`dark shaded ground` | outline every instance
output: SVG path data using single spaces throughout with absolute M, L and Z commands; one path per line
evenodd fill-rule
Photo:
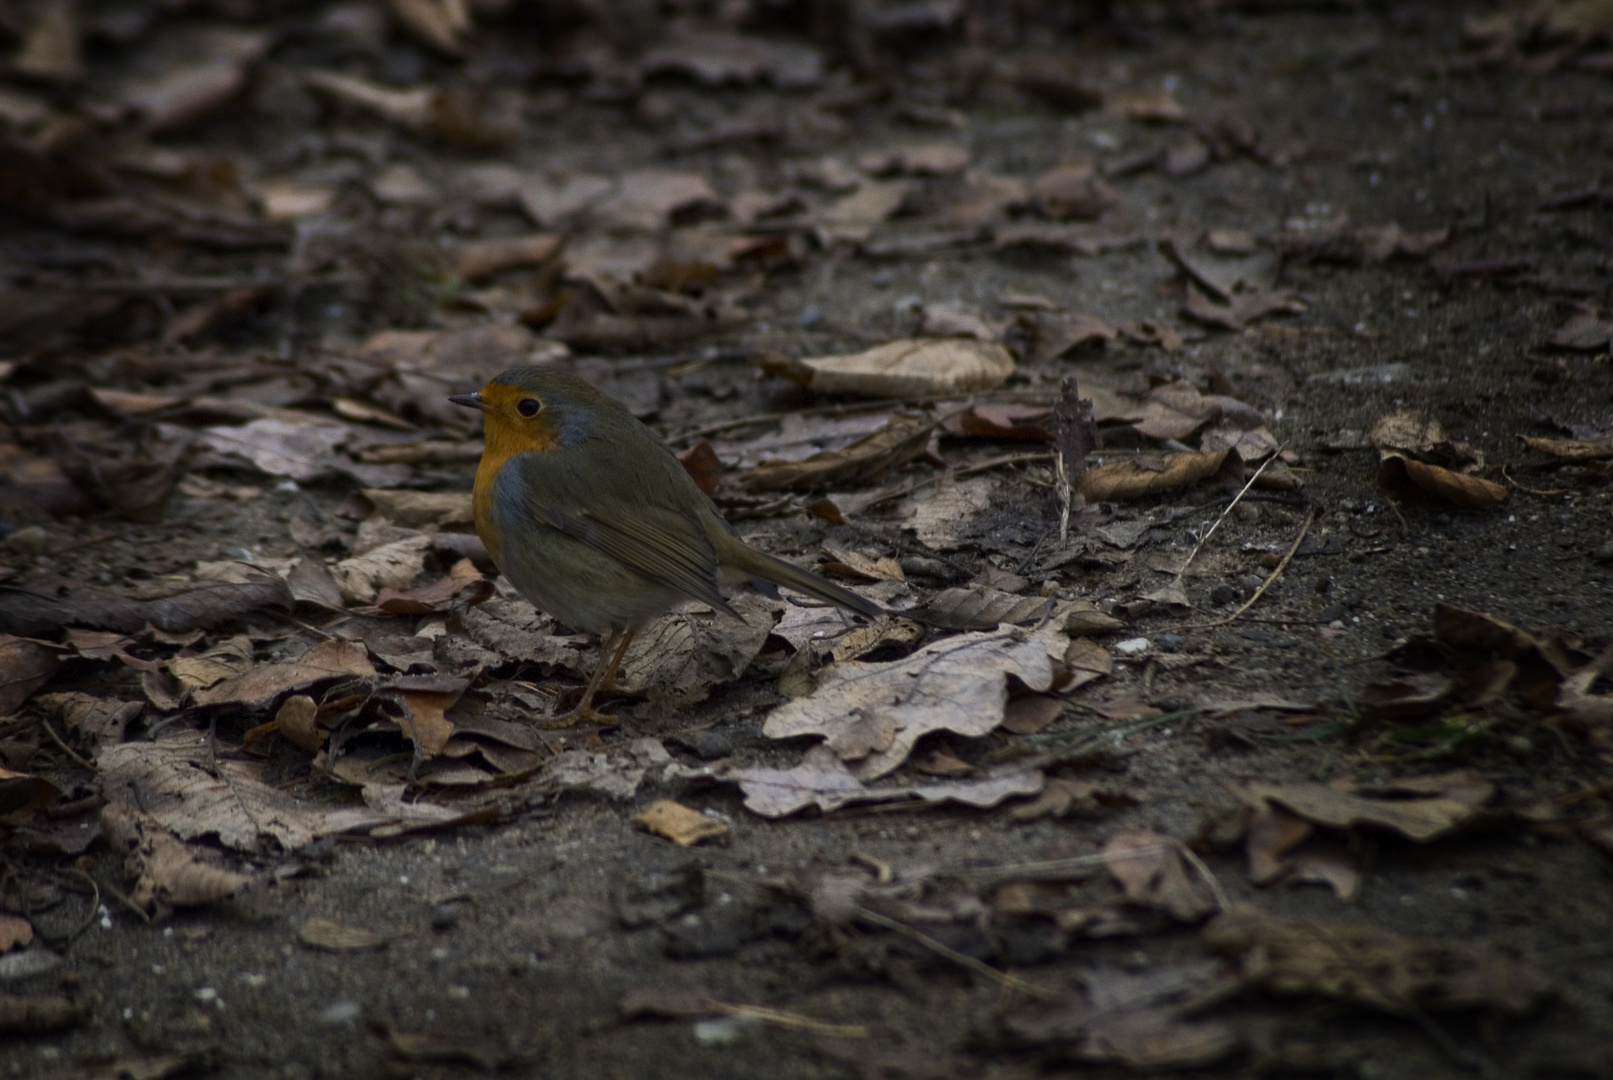
M 1613 422 L 1608 353 L 1543 347 L 1572 313 L 1608 302 L 1612 236 L 1603 194 L 1551 209 L 1550 199 L 1599 184 L 1613 103 L 1605 75 L 1511 64 L 1441 72 L 1464 55 L 1461 6 L 1407 5 L 1351 11 L 1174 15 L 1127 7 L 1075 30 L 1025 19 L 1007 44 L 954 32 L 873 54 L 890 93 L 834 111 L 812 106 L 832 90 L 713 89 L 665 78 L 613 101 L 593 82 L 559 78 L 554 16 L 518 10 L 470 65 L 529 96 L 526 134 L 494 160 L 605 172 L 660 162 L 704 173 L 724 192 L 784 185 L 787 165 L 942 133 L 995 173 L 1030 176 L 1071 157 L 1109 160 L 1180 142 L 1184 130 L 1050 108 L 977 70 L 1035 47 L 1072 52 L 1111 95 L 1171 86 L 1196 122 L 1238 121 L 1293 161 L 1273 165 L 1241 153 L 1180 178 L 1152 169 L 1110 178 L 1121 199 L 1093 231 L 1145 240 L 1231 226 L 1271 237 L 1294 217 L 1455 231 L 1432 258 L 1363 265 L 1291 257 L 1278 282 L 1306 299 L 1305 312 L 1226 333 L 1194 326 L 1156 289 L 1173 268 L 1149 242 L 1091 256 L 997 253 L 984 241 L 879 259 L 842 244 L 767 279 L 744 326 L 650 353 L 713 360 L 688 380 L 663 376 L 653 422 L 668 436 L 753 413 L 820 404 L 738 362 L 758 349 L 817 354 L 911 333 L 909 301 L 966 300 L 999 314 L 1004 293 L 1032 293 L 1103 319 L 1176 322 L 1189 339 L 1176 353 L 1122 344 L 1022 367 L 1013 387 L 1054 393 L 1064 373 L 1125 383 L 1219 369 L 1296 457 L 1303 490 L 1247 503 L 1213 542 L 1253 571 L 1260 553 L 1284 553 L 1313 505 L 1312 540 L 1258 605 L 1229 628 L 1190 629 L 1230 610 L 1208 596 L 1241 574 L 1186 579 L 1196 612 L 1138 616 L 1124 635 L 1150 638 L 1155 660 L 1122 663 L 1115 681 L 1165 711 L 1266 693 L 1323 706 L 1320 716 L 1290 729 L 1263 712 L 1188 716 L 1085 755 L 1062 772 L 1136 800 L 1104 817 L 1018 821 L 999 810 L 851 810 L 773 822 L 749 814 L 731 788 L 642 789 L 631 802 L 513 795 L 505 820 L 390 841 L 345 839 L 253 863 L 272 881 L 254 899 L 178 913 L 150 927 L 117 905 L 65 948 L 61 970 L 3 987 L 14 994 L 66 988 L 87 1014 L 73 1030 L 0 1045 L 8 1076 L 113 1075 L 114 1063 L 176 1055 L 231 1077 L 454 1075 L 483 1067 L 540 1076 L 992 1077 L 1155 1074 L 1081 1059 L 1070 1040 L 1028 1046 L 1003 1028 L 1023 1000 L 908 939 L 867 925 L 837 925 L 785 887 L 885 862 L 935 917 L 923 929 L 951 947 L 1053 989 L 1094 968 L 1156 973 L 1210 956 L 1194 925 L 1139 911 L 1126 931 L 1095 939 L 991 910 L 991 891 L 949 883 L 939 870 L 1087 855 L 1122 829 L 1193 838 L 1229 898 L 1270 912 L 1469 943 L 1526 961 L 1554 980 L 1558 996 L 1528 1019 L 1484 1009 L 1393 1017 L 1323 998 L 1245 990 L 1204 1010 L 1241 1033 L 1237 1052 L 1183 1075 L 1309 1075 L 1376 1078 L 1613 1076 L 1613 911 L 1607 858 L 1570 827 L 1531 828 L 1522 811 L 1581 790 L 1570 816 L 1606 820 L 1607 742 L 1550 727 L 1516 703 L 1465 710 L 1421 738 L 1350 720 L 1392 645 L 1426 631 L 1441 600 L 1602 650 L 1613 626 L 1613 494 L 1604 471 L 1554 468 L 1516 436 L 1558 434 L 1546 419 L 1605 431 Z M 1236 809 L 1225 784 L 1418 774 L 1474 767 L 1499 790 L 1482 826 L 1423 846 L 1369 830 L 1340 835 L 1364 874 L 1354 902 L 1315 885 L 1256 888 L 1214 827 Z M 286 525 L 304 492 L 214 472 L 265 489 L 252 501 L 177 495 L 159 524 L 98 517 L 47 519 L 4 551 L 16 585 L 48 574 L 118 586 L 223 557 L 296 555 Z M 1399 404 L 1426 408 L 1523 486 L 1492 512 L 1384 500 L 1373 449 L 1331 449 Z M 96 258 L 199 276 L 286 267 L 286 255 L 147 247 L 18 215 L 0 225 L 12 290 L 93 287 Z M 333 39 L 292 34 L 270 54 L 255 104 L 178 138 L 276 173 L 295 162 L 364 160 L 312 128 L 323 113 L 298 89 L 295 109 L 273 98 L 299 64 L 332 64 Z M 397 282 L 371 267 L 362 284 L 315 285 L 223 330 L 224 350 L 275 358 L 343 346 L 410 316 Z M 669 717 L 641 710 L 604 741 L 655 735 L 691 765 L 671 736 L 711 730 L 739 760 L 792 764 L 798 752 L 761 736 L 775 681 L 756 673 Z M 1058 514 L 1049 492 L 1008 471 L 973 542 L 946 556 L 970 576 L 989 565 L 1027 575 Z M 622 996 L 649 986 L 870 1028 L 862 1040 L 759 1025 L 622 1018 Z M 15 331 L 12 413 L 62 365 L 100 385 L 143 386 L 118 360 L 158 352 Z M 518 216 L 447 197 L 422 209 L 387 207 L 335 242 L 382 252 L 414 235 L 495 235 L 525 228 Z M 760 547 L 807 562 L 825 541 L 888 555 L 917 551 L 898 521 L 874 515 L 835 528 L 802 510 L 739 525 Z M 40 929 L 65 937 L 86 914 L 66 863 L 11 848 L 4 902 L 38 889 Z M 726 840 L 687 852 L 634 828 L 632 814 L 661 794 L 710 810 L 731 826 Z M 1165 583 L 1138 559 L 1061 568 L 1057 587 L 1107 606 Z M 696 121 L 749 109 L 785 117 L 780 139 L 676 150 Z M 460 156 L 385 128 L 357 126 L 380 150 L 442 184 Z M 315 915 L 385 934 L 381 951 L 326 953 L 299 945 L 296 929 Z M 1227 499 L 1209 490 L 1170 495 L 1129 512 L 1203 506 L 1165 526 L 1156 541 L 1188 547 Z M 140 696 L 129 672 L 76 660 L 45 688 Z M 453 68 L 394 36 L 373 64 L 397 83 Z M 88 777 L 47 741 L 25 767 L 70 788 Z M 1119 889 L 1100 872 L 1068 884 L 1066 907 L 1114 905 Z M 628 927 L 636 894 L 692 892 L 670 914 Z M 157 306 L 113 311 L 103 331 L 139 341 Z M 945 745 L 977 763 L 1016 745 L 1002 732 Z M 474 465 L 422 469 L 417 485 L 466 491 Z M 120 881 L 117 858 L 100 845 L 83 868 Z M 305 486 L 327 513 L 342 504 L 344 484 Z M 901 238 L 931 227 L 924 210 L 880 233 Z M 1169 633 L 1197 664 L 1155 662 Z M 1079 697 L 1053 731 L 1094 722 Z M 831 88 L 878 85 L 832 65 Z

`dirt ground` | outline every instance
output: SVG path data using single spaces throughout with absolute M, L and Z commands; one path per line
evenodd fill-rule
M 1588 3 L 1577 35 L 1539 29 L 1552 4 L 1492 10 L 1470 4 L 1202 5 L 471 2 L 468 31 L 445 3 L 0 4 L 11 60 L 1 92 L 0 285 L 0 602 L 11 715 L 0 717 L 6 843 L 0 889 L 0 1075 L 29 1076 L 1029 1077 L 1034 1076 L 1613 1077 L 1613 707 L 1613 544 L 1610 193 L 1599 186 L 1613 138 L 1607 19 Z M 1047 680 L 987 673 L 999 709 L 979 731 L 934 730 L 873 786 L 1029 780 L 1036 787 L 983 805 L 902 797 L 771 816 L 746 803 L 745 770 L 792 770 L 817 740 L 763 730 L 847 664 L 883 664 L 990 629 L 916 620 L 841 656 L 783 631 L 797 606 L 757 599 L 742 660 L 716 620 L 641 653 L 646 691 L 614 700 L 618 728 L 543 730 L 543 718 L 584 680 L 595 645 L 523 607 L 444 503 L 406 512 L 384 493 L 468 493 L 478 433 L 441 400 L 528 356 L 570 367 L 622 398 L 681 453 L 707 439 L 723 471 L 716 499 L 746 540 L 798 564 L 893 561 L 842 580 L 906 614 L 949 587 L 1035 602 L 1006 640 L 1060 634 Z M 821 394 L 758 369 L 956 330 L 949 311 L 1015 361 L 1007 384 L 959 393 Z M 1195 483 L 1078 501 L 1064 540 L 1048 413 L 1069 374 L 1096 405 L 1098 470 L 1239 446 Z M 836 454 L 902 406 L 940 423 L 895 469 L 764 491 L 746 480 L 781 444 Z M 290 670 L 316 646 L 355 665 L 258 694 L 219 692 L 255 669 Z M 676 799 L 719 835 L 685 848 L 635 822 L 655 799 Z M 1221 403 L 1174 430 L 1125 411 L 1162 386 Z M 641 195 L 565 203 L 568 181 L 647 175 Z M 54 10 L 78 20 L 81 71 L 34 38 Z M 1450 432 L 1391 446 L 1379 422 L 1405 409 Z M 473 242 L 515 236 L 529 245 L 484 273 Z M 404 578 L 344 562 L 398 543 Z M 669 676 L 654 664 L 684 647 L 708 650 Z M 116 603 L 182 594 L 199 612 Z M 186 858 L 229 875 L 212 898 Z M 179 782 L 149 755 L 182 744 Z M 285 802 L 245 804 L 244 776 Z M 1203 540 L 1263 461 L 1273 466 Z M 316 719 L 294 740 L 291 696 Z M 310 72 L 374 81 L 322 89 Z M 1103 331 L 1059 341 L 1082 314 Z M 957 426 L 966 405 L 996 431 Z

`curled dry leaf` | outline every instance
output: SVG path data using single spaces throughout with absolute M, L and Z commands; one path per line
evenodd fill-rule
M 1186 285 L 1182 313 L 1199 322 L 1229 330 L 1239 330 L 1254 321 L 1272 314 L 1295 313 L 1305 310 L 1303 302 L 1291 294 L 1254 288 L 1234 293 L 1224 300 L 1214 299 L 1201 290 L 1197 282 L 1189 281 Z
M 375 676 L 375 669 L 362 645 L 334 638 L 316 643 L 295 660 L 271 664 L 259 664 L 194 691 L 192 697 L 198 706 L 237 705 L 252 709 L 266 709 L 284 695 L 301 692 L 310 692 L 321 685 L 349 679 L 368 680 Z
M 615 685 L 624 692 L 643 695 L 661 707 L 676 708 L 704 699 L 714 687 L 740 678 L 760 652 L 777 619 L 778 602 L 750 592 L 737 594 L 729 604 L 742 620 L 721 616 L 708 608 L 697 612 L 673 612 L 642 627 L 624 655 Z
M 1110 463 L 1088 470 L 1081 478 L 1078 491 L 1090 502 L 1128 500 L 1165 492 L 1200 482 L 1214 475 L 1223 467 L 1228 451 L 1208 453 L 1168 453 L 1152 458 Z
M 1377 483 L 1388 489 L 1414 487 L 1456 505 L 1472 509 L 1493 509 L 1506 500 L 1507 490 L 1504 486 L 1474 475 L 1484 470 L 1485 462 L 1482 452 L 1465 443 L 1453 440 L 1438 420 L 1414 409 L 1400 409 L 1381 417 L 1372 428 L 1371 441 L 1381 455 Z
M 1238 798 L 1257 810 L 1268 801 L 1282 806 L 1309 821 L 1335 828 L 1370 825 L 1388 829 L 1417 842 L 1427 842 L 1453 832 L 1477 816 L 1495 792 L 1495 786 L 1471 769 L 1398 781 L 1380 788 L 1382 797 L 1367 797 L 1319 783 L 1272 784 L 1255 782 L 1234 790 Z
M 1415 1015 L 1422 1010 L 1495 1009 L 1515 1016 L 1530 1013 L 1554 991 L 1551 982 L 1537 970 L 1503 956 L 1457 941 L 1437 941 L 1402 936 L 1366 926 L 1285 919 L 1240 905 L 1215 917 L 1201 933 L 1208 946 L 1239 961 L 1245 982 L 1281 993 L 1313 993 L 1374 1008 L 1393 1015 Z
M 385 936 L 372 930 L 348 925 L 314 915 L 305 920 L 299 928 L 298 937 L 302 943 L 316 949 L 335 952 L 365 951 L 383 948 L 387 944 Z
M 855 551 L 826 546 L 819 562 L 819 572 L 837 575 L 863 581 L 902 581 L 906 578 L 899 562 L 893 558 L 874 558 Z
M 379 588 L 374 607 L 380 612 L 396 615 L 416 615 L 445 613 L 461 606 L 484 602 L 495 594 L 495 586 L 481 575 L 471 560 L 467 558 L 458 561 L 444 578 L 419 588 L 401 592 L 387 587 Z
M 1030 336 L 1032 358 L 1039 362 L 1052 360 L 1082 346 L 1101 346 L 1117 337 L 1117 331 L 1106 323 L 1092 316 L 1074 313 L 1031 312 L 1021 314 L 1016 320 Z
M 153 817 L 120 802 L 110 802 L 101 810 L 101 827 L 110 847 L 123 853 L 125 875 L 136 882 L 129 898 L 139 907 L 149 910 L 156 906 L 169 908 L 201 905 L 229 897 L 251 882 L 249 877 L 205 862 L 185 844 L 171 834 Z
M 388 122 L 443 142 L 474 148 L 490 149 L 506 144 L 519 134 L 518 117 L 511 115 L 507 102 L 470 91 L 423 86 L 403 91 L 357 77 L 326 71 L 309 71 L 302 76 L 305 85 L 341 103 L 367 111 Z
M 1096 220 L 1107 207 L 1117 202 L 1118 194 L 1098 176 L 1096 166 L 1090 162 L 1076 162 L 1056 166 L 1035 179 L 1030 186 L 1031 197 L 1044 215 L 1055 220 Z
M 635 824 L 680 846 L 692 846 L 702 841 L 726 834 L 729 830 L 725 823 L 672 800 L 658 799 L 634 817 Z
M 0 953 L 8 952 L 20 945 L 25 947 L 34 941 L 34 931 L 30 922 L 25 918 L 7 915 L 0 915 Z
M 1183 855 L 1181 841 L 1145 830 L 1117 833 L 1104 844 L 1103 851 L 1109 871 L 1121 886 L 1128 900 L 1138 904 L 1163 910 L 1180 921 L 1192 922 L 1215 910 L 1216 902 Z
M 1015 820 L 1026 821 L 1046 817 L 1078 816 L 1083 817 L 1101 817 L 1127 806 L 1135 804 L 1135 800 L 1122 792 L 1110 791 L 1088 782 L 1055 777 L 1048 779 L 1043 792 L 1033 801 L 1016 807 L 1009 813 Z
M 455 250 L 456 267 L 461 277 L 468 281 L 477 282 L 511 269 L 541 265 L 548 262 L 558 254 L 565 239 L 558 233 L 538 233 L 523 236 L 494 238 L 463 243 Z
M 704 439 L 688 450 L 678 455 L 679 459 L 702 492 L 708 496 L 716 496 L 720 486 L 723 466 L 711 444 Z
M 11 71 L 24 79 L 66 83 L 79 81 L 84 75 L 80 23 L 77 4 L 70 0 L 52 0 L 37 7 L 37 13 L 22 39 L 21 46 L 11 61 Z
M 1066 644 L 1061 630 L 1049 627 L 1033 633 L 1015 628 L 963 634 L 925 647 L 902 660 L 880 663 L 850 661 L 831 665 L 817 674 L 812 694 L 777 707 L 765 722 L 764 732 L 770 739 L 822 735 L 833 752 L 854 763 L 851 768 L 858 779 L 875 779 L 900 766 L 922 735 L 943 730 L 971 737 L 983 736 L 1000 724 L 1009 695 L 1008 676 L 1013 675 L 1031 690 L 1048 691 L 1055 674 L 1049 651 L 1062 655 Z
M 953 801 L 976 807 L 991 807 L 1010 797 L 1032 795 L 1039 792 L 1045 779 L 1039 771 L 1007 769 L 969 780 L 930 781 L 914 784 L 869 787 L 854 775 L 832 749 L 820 744 L 807 750 L 798 766 L 787 770 L 760 767 L 730 768 L 717 773 L 718 778 L 739 783 L 747 809 L 764 817 L 779 818 L 816 805 L 823 813 L 858 803 L 922 800 L 929 803 Z
M 275 716 L 274 723 L 276 728 L 288 741 L 309 752 L 317 752 L 324 744 L 328 735 L 317 723 L 317 703 L 308 695 L 293 695 L 283 701 Z
M 57 632 L 65 625 L 129 633 L 135 633 L 148 624 L 173 635 L 210 628 L 265 608 L 291 609 L 292 598 L 284 582 L 276 576 L 253 582 L 211 584 L 156 600 L 135 600 L 83 583 L 57 579 L 36 579 L 29 588 L 0 585 L 0 632 L 25 635 Z
M 864 181 L 855 191 L 830 204 L 819 216 L 819 236 L 827 245 L 839 241 L 862 243 L 870 237 L 876 227 L 900 210 L 914 189 L 910 180 Z
M 1002 384 L 1015 370 L 1012 357 L 1002 345 L 966 338 L 896 340 L 860 353 L 796 359 L 768 354 L 754 361 L 764 370 L 822 393 L 898 399 L 941 397 L 993 389 Z
M 924 453 L 936 422 L 933 418 L 913 415 L 897 415 L 883 427 L 840 450 L 820 452 L 801 461 L 764 462 L 743 475 L 738 482 L 741 489 L 751 492 L 798 488 L 820 488 L 835 484 L 851 484 L 872 482 Z
M 23 814 L 55 801 L 63 792 L 53 783 L 45 778 L 11 770 L 0 765 L 0 814 Z
M 350 603 L 375 604 L 384 589 L 394 593 L 406 590 L 423 570 L 425 557 L 432 546 L 432 536 L 416 535 L 384 544 L 364 553 L 340 561 L 329 569 L 344 602 Z
M 1032 623 L 1047 617 L 1053 610 L 1056 601 L 1042 597 L 1024 597 L 983 586 L 949 588 L 935 594 L 905 615 L 926 625 L 948 630 L 980 630 L 991 629 L 1005 623 L 1017 625 Z
M 366 488 L 362 493 L 380 515 L 395 525 L 411 528 L 420 528 L 430 525 L 443 526 L 473 522 L 472 499 L 470 493 L 446 492 L 422 492 L 403 489 L 382 489 Z
M 1521 440 L 1527 447 L 1566 461 L 1596 461 L 1613 459 L 1613 431 L 1590 438 L 1564 439 L 1521 436 Z

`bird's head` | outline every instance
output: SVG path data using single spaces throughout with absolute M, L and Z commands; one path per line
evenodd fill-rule
M 543 452 L 575 446 L 589 435 L 599 392 L 575 376 L 550 368 L 527 366 L 506 370 L 476 393 L 450 396 L 451 402 L 483 411 L 484 429 L 489 452 L 496 448 L 508 456 L 525 452 Z

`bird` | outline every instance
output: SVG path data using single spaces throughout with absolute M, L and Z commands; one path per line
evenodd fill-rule
M 581 720 L 612 726 L 616 719 L 593 708 L 595 695 L 608 691 L 637 628 L 687 599 L 699 600 L 725 615 L 740 618 L 724 598 L 722 587 L 757 579 L 795 590 L 873 620 L 886 613 L 881 606 L 814 573 L 760 551 L 741 540 L 666 444 L 618 401 L 577 376 L 557 368 L 531 365 L 507 369 L 475 393 L 449 396 L 448 401 L 483 413 L 484 446 L 473 484 L 473 513 L 476 529 L 495 565 L 517 591 L 560 623 L 601 636 L 601 655 L 577 707 L 553 719 L 552 727 L 569 726 Z

